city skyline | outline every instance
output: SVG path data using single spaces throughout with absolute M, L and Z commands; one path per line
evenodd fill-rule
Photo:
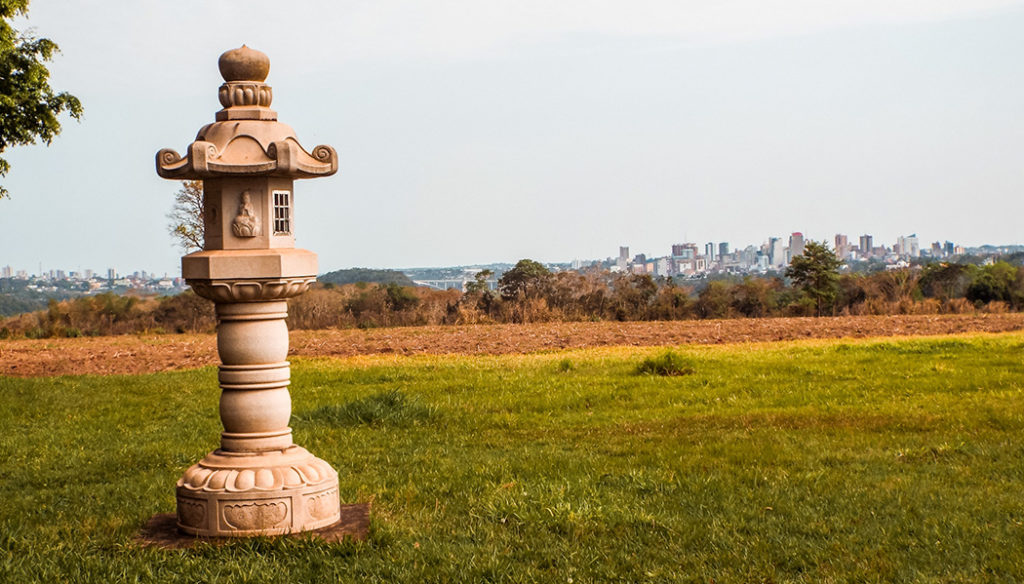
M 888 250 L 900 257 L 929 257 L 941 259 L 957 255 L 963 255 L 972 250 L 1024 247 L 1024 243 L 1015 243 L 964 245 L 943 239 L 925 241 L 916 234 L 898 236 L 890 245 L 871 234 L 855 235 L 857 243 L 850 243 L 848 248 L 864 250 L 865 237 L 870 247 L 876 251 L 874 259 L 885 260 L 884 254 L 876 250 Z M 849 234 L 834 234 L 832 240 L 807 238 L 802 232 L 792 232 L 787 236 L 768 236 L 760 244 L 748 243 L 735 245 L 731 241 L 679 242 L 668 245 L 669 254 L 650 253 L 650 259 L 683 256 L 682 249 L 692 247 L 694 257 L 708 257 L 708 246 L 713 246 L 713 256 L 720 256 L 724 248 L 726 255 L 734 255 L 741 251 L 754 249 L 770 253 L 774 242 L 780 242 L 779 250 L 785 250 L 787 255 L 785 264 L 773 260 L 771 264 L 772 269 L 789 263 L 793 236 L 800 235 L 802 239 L 800 250 L 805 241 L 824 242 L 844 260 L 856 260 L 873 259 L 868 257 L 850 257 L 838 244 L 838 237 L 846 237 L 849 242 Z M 0 278 L 38 278 L 52 280 L 78 280 L 131 278 L 137 280 L 180 280 L 180 271 L 159 273 L 141 269 L 129 269 L 125 271 L 110 267 L 101 270 L 79 267 L 75 269 L 44 267 L 40 265 L 36 271 L 14 265 L 0 263 Z M 501 258 L 465 264 L 439 264 L 415 266 L 343 266 L 321 267 L 320 275 L 335 270 L 359 267 L 378 269 L 390 269 L 398 271 L 437 268 L 448 268 L 471 265 L 512 264 L 521 259 L 537 258 Z M 576 270 L 578 265 L 615 261 L 615 256 L 562 259 L 541 262 L 550 265 L 567 265 Z M 619 245 L 619 258 L 632 262 L 634 257 L 648 256 L 649 250 L 629 256 L 630 250 L 640 249 L 626 245 Z M 915 240 L 913 244 L 918 253 L 898 249 L 911 239 Z M 939 243 L 944 251 L 941 255 L 934 255 L 934 245 Z

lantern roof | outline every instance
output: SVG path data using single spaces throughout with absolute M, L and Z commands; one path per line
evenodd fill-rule
M 215 122 L 202 127 L 183 155 L 171 149 L 161 149 L 156 156 L 157 172 L 161 177 L 171 179 L 202 179 L 220 177 L 269 176 L 299 179 L 333 175 L 337 170 L 338 163 L 336 151 L 328 145 L 318 145 L 309 153 L 301 146 L 292 127 L 277 121 L 277 113 L 269 108 L 272 100 L 272 89 L 265 81 L 270 69 L 269 59 L 264 53 L 244 46 L 221 54 L 218 65 L 224 81 L 219 90 L 219 99 L 224 108 L 216 113 Z

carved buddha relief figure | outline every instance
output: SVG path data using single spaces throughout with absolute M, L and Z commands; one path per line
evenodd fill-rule
M 252 204 L 250 191 L 243 191 L 240 197 L 240 202 L 237 214 L 232 223 L 232 232 L 237 237 L 255 237 L 259 235 L 259 224 L 254 205 Z

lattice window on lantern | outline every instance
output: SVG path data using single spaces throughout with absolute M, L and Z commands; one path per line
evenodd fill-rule
M 291 234 L 291 220 L 290 191 L 281 191 L 275 190 L 273 193 L 273 226 L 275 235 L 287 235 Z

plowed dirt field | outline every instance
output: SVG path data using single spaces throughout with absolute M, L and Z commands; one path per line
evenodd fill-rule
M 406 354 L 500 354 L 604 346 L 644 346 L 756 342 L 814 338 L 938 335 L 965 332 L 998 332 L 1024 330 L 1024 314 L 979 314 L 975 315 L 881 316 L 818 318 L 786 318 L 656 322 L 539 323 L 520 325 L 489 325 L 298 331 L 291 332 L 291 356 L 342 356 L 389 353 Z M 217 363 L 215 335 L 184 334 L 180 335 L 135 335 L 85 338 L 0 341 L 0 375 L 27 377 L 81 374 L 132 374 L 200 367 Z

